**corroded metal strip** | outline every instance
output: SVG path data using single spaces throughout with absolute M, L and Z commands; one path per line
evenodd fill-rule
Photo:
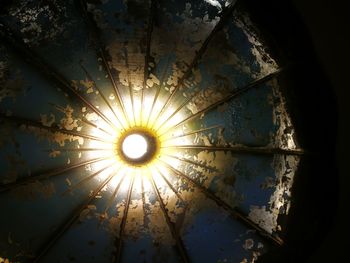
M 128 53 L 126 49 L 125 47 L 124 52 L 127 75 L 128 83 L 129 96 L 130 94 L 131 108 L 134 125 L 137 126 L 136 119 L 135 115 L 134 94 L 131 83 L 129 65 L 129 58 Z
M 215 168 L 207 166 L 207 165 L 197 162 L 190 160 L 186 158 L 180 158 L 180 157 L 168 154 L 164 154 L 164 156 L 167 156 L 177 160 L 191 164 L 196 166 L 201 167 L 208 170 L 215 170 Z
M 112 205 L 112 204 L 116 197 L 123 182 L 126 176 L 122 176 L 122 177 L 115 188 L 112 195 L 111 196 L 108 201 L 105 209 L 104 212 L 106 214 L 108 210 Z M 121 167 L 121 165 L 117 170 L 116 174 L 118 173 Z
M 203 186 L 199 184 L 193 179 L 189 177 L 177 169 L 173 167 L 167 163 L 159 159 L 158 160 L 160 161 L 170 170 L 176 175 L 184 179 L 194 187 L 199 189 L 206 197 L 214 201 L 218 206 L 222 207 L 229 212 L 232 217 L 238 220 L 243 223 L 247 226 L 257 231 L 260 235 L 262 237 L 270 241 L 275 245 L 280 246 L 284 245 L 284 241 L 280 237 L 272 235 L 251 220 L 240 211 L 236 208 L 232 207 Z
M 71 135 L 87 139 L 103 142 L 105 143 L 111 141 L 107 141 L 98 137 L 82 133 L 69 130 L 61 129 L 57 127 L 52 127 L 44 126 L 42 123 L 35 121 L 15 116 L 7 116 L 1 113 L 0 114 L 0 118 L 2 118 L 15 123 L 19 125 L 24 125 L 38 128 L 46 130 L 54 133 L 56 132 L 64 134 Z
M 143 116 L 144 98 L 144 94 L 146 86 L 146 82 L 148 78 L 150 73 L 149 70 L 149 63 L 151 59 L 151 54 L 150 56 L 151 48 L 151 41 L 156 11 L 156 8 L 157 0 L 151 0 L 149 20 L 148 19 L 147 31 L 146 48 L 145 59 L 144 68 L 143 89 L 142 88 L 141 93 L 140 122 L 142 127 L 143 125 Z
M 202 57 L 206 50 L 211 40 L 214 38 L 215 34 L 221 30 L 225 24 L 229 19 L 231 15 L 235 9 L 237 1 L 233 1 L 230 5 L 223 9 L 219 22 L 218 22 L 205 40 L 199 50 L 197 51 L 195 56 L 184 75 L 183 76 L 179 81 L 178 86 L 182 86 L 185 80 L 191 75 L 192 71 L 197 65 L 199 61 Z
M 173 130 L 187 122 L 196 118 L 207 112 L 211 111 L 211 110 L 216 108 L 222 104 L 231 100 L 237 97 L 251 89 L 256 88 L 260 85 L 274 78 L 280 74 L 283 70 L 283 68 L 282 68 L 270 74 L 254 81 L 248 84 L 244 87 L 240 88 L 233 92 L 229 95 L 222 99 L 214 103 L 203 109 L 192 115 L 191 115 L 173 126 L 162 133 L 162 134 L 159 135 L 162 136 L 167 133 L 172 129 L 174 129 Z
M 91 126 L 105 133 L 106 134 L 107 134 L 112 137 L 113 135 L 109 132 L 95 124 L 88 120 L 84 117 L 80 120 L 85 123 L 86 123 L 86 124 Z
M 183 198 L 182 198 L 177 189 L 174 188 L 174 187 L 166 177 L 164 174 L 164 173 L 161 172 L 159 168 L 156 168 L 158 172 L 161 176 L 164 181 L 165 181 L 168 186 L 176 195 L 179 199 L 180 200 L 183 202 L 184 202 Z
M 62 195 L 66 195 L 67 193 L 71 193 L 73 190 L 78 188 L 85 183 L 90 180 L 101 174 L 101 173 L 114 165 L 113 163 L 106 166 L 94 173 L 86 177 L 74 185 L 70 186 L 67 190 L 62 193 Z
M 194 145 L 176 145 L 172 146 L 165 146 L 161 148 L 167 148 L 188 149 L 206 150 L 211 151 L 228 151 L 236 153 L 242 153 L 261 154 L 265 154 L 269 155 L 272 154 L 293 155 L 303 155 L 305 154 L 304 150 L 300 149 L 287 149 L 275 148 L 259 147 L 237 146 L 227 146 L 229 147 L 221 146 L 223 147 L 218 146 L 214 146 Z
M 118 87 L 113 76 L 108 63 L 106 59 L 105 51 L 101 48 L 99 52 L 100 56 L 101 56 L 104 67 L 111 82 L 118 101 L 122 109 L 123 115 L 130 129 L 130 120 L 128 117 L 124 103 Z
M 92 193 L 89 193 L 89 197 L 83 203 L 83 204 L 76 208 L 76 209 L 71 215 L 71 216 L 66 219 L 61 226 L 59 226 L 38 251 L 36 254 L 35 258 L 33 260 L 34 263 L 40 262 L 50 249 L 54 246 L 61 236 L 65 234 L 76 221 L 81 213 L 94 199 L 98 194 L 110 181 L 113 178 L 114 174 L 111 174 L 107 179 L 102 182 Z
M 214 129 L 223 128 L 223 126 L 219 125 L 214 125 L 216 126 L 211 126 L 209 127 L 196 130 L 194 130 L 190 132 L 175 136 L 167 138 L 162 140 L 162 142 L 164 142 L 180 138 L 196 134 L 197 133 L 198 133 L 211 130 Z
M 37 54 L 27 45 L 20 39 L 16 38 L 12 31 L 1 22 L 0 23 L 0 37 L 2 38 L 9 44 L 11 48 L 15 49 L 17 53 L 23 56 L 27 61 L 33 65 L 44 75 L 50 80 L 54 82 L 61 87 L 70 94 L 74 95 L 77 98 L 85 105 L 89 108 L 105 121 L 109 125 L 114 128 L 117 129 L 113 123 L 98 109 L 86 99 L 75 90 L 66 79 L 53 68 L 46 63 L 44 61 L 41 57 Z
M 120 226 L 119 237 L 116 238 L 115 247 L 116 245 L 116 256 L 114 262 L 116 263 L 120 263 L 121 261 L 123 245 L 123 238 L 126 222 L 130 204 L 131 200 L 131 195 L 132 193 L 135 176 L 133 175 L 130 183 L 128 191 L 123 214 L 122 221 Z
M 111 82 L 114 92 L 120 105 L 121 106 L 124 118 L 128 125 L 129 126 L 130 126 L 129 121 L 129 119 L 126 113 L 125 105 L 124 105 L 122 97 L 116 84 L 108 63 L 106 59 L 106 52 L 103 44 L 101 43 L 100 38 L 100 32 L 94 20 L 89 13 L 86 8 L 86 2 L 82 0 L 75 0 L 76 3 L 80 10 L 82 14 L 83 19 L 84 18 L 88 29 L 94 39 L 95 44 L 98 46 L 96 50 L 97 57 L 101 57 L 104 69 L 106 70 L 108 77 Z
M 223 26 L 228 20 L 230 16 L 234 10 L 236 6 L 237 1 L 235 1 L 232 3 L 223 10 L 219 21 L 207 37 L 202 44 L 200 48 L 196 53 L 196 54 L 188 68 L 184 74 L 179 81 L 177 85 L 164 104 L 163 107 L 159 113 L 158 117 L 162 114 L 169 105 L 171 101 L 180 88 L 182 87 L 184 82 L 191 74 L 193 69 L 194 69 L 205 52 L 211 40 L 213 39 L 217 32 L 221 30 Z
M 150 180 L 152 184 L 154 192 L 155 192 L 158 198 L 160 205 L 161 209 L 163 213 L 172 236 L 176 242 L 176 246 L 181 256 L 183 262 L 187 263 L 190 262 L 189 256 L 188 255 L 184 244 L 179 234 L 176 230 L 173 222 L 171 222 L 171 221 L 164 203 L 162 198 L 156 185 L 154 181 L 154 179 L 152 175 L 150 175 Z
M 101 90 L 98 86 L 95 81 L 82 63 L 81 61 L 80 65 L 83 70 L 87 76 L 90 81 L 92 81 L 93 84 L 95 89 L 97 90 L 99 95 L 107 106 L 111 111 L 122 128 L 123 126 L 124 130 L 125 128 L 123 124 L 120 120 L 115 111 Z
M 60 148 L 56 149 L 52 148 L 53 149 L 45 149 L 42 151 L 49 152 L 55 151 L 66 152 L 81 152 L 98 151 L 111 151 L 111 149 L 105 148 Z
M 16 181 L 11 183 L 5 184 L 0 185 L 0 193 L 8 191 L 16 188 L 22 185 L 35 182 L 36 181 L 44 180 L 54 176 L 60 175 L 66 172 L 77 169 L 86 165 L 90 164 L 109 159 L 108 157 L 105 157 L 101 158 L 97 158 L 82 162 L 77 164 L 67 165 L 63 165 L 62 167 L 49 170 L 49 171 L 38 173 L 38 174 L 26 177 L 20 178 Z
M 167 68 L 168 69 L 170 62 L 170 56 L 167 60 L 166 66 L 165 66 L 161 76 L 160 83 L 157 88 L 157 90 L 152 103 L 151 109 L 148 116 L 146 126 L 150 125 L 149 124 L 150 119 L 154 109 L 156 103 L 161 91 L 162 84 L 164 81 L 167 72 L 168 72 Z M 158 117 L 159 117 L 160 113 L 159 112 L 155 119 L 153 123 L 155 123 L 156 122 Z

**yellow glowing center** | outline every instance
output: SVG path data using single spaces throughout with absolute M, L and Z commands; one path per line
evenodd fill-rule
M 147 152 L 148 148 L 148 144 L 146 138 L 141 135 L 137 134 L 132 134 L 127 136 L 126 136 L 122 144 L 122 150 L 125 156 L 126 156 L 131 159 L 138 159 L 144 156 Z

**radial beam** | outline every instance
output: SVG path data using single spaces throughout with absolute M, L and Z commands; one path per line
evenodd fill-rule
M 168 57 L 167 61 L 162 73 L 160 80 L 160 84 L 158 85 L 157 90 L 153 99 L 153 100 L 149 114 L 147 118 L 146 126 L 148 126 L 150 121 L 151 116 L 154 110 L 155 105 L 157 101 L 161 91 L 162 83 L 163 83 L 167 72 L 168 72 L 168 68 L 170 63 L 170 57 Z M 154 122 L 152 123 L 155 123 L 158 116 L 157 116 Z
M 213 167 L 210 167 L 204 164 L 190 160 L 186 158 L 182 158 L 180 157 L 168 154 L 164 154 L 164 155 L 177 160 L 191 164 L 196 166 L 201 167 L 207 170 L 211 171 L 215 171 L 218 170 Z
M 187 251 L 183 242 L 178 232 L 177 232 L 173 222 L 171 220 L 167 212 L 167 209 L 161 196 L 154 180 L 153 175 L 150 175 L 150 180 L 153 187 L 153 189 L 156 194 L 159 201 L 160 206 L 165 218 L 166 222 L 168 226 L 172 236 L 176 242 L 176 246 L 181 256 L 183 262 L 187 263 L 191 261 L 190 260 Z
M 85 67 L 81 61 L 80 64 L 80 65 L 83 70 L 90 81 L 92 81 L 94 87 L 98 92 L 98 93 L 106 105 L 110 110 L 113 114 L 116 119 L 121 127 L 124 129 L 125 129 L 125 127 L 123 123 L 122 123 L 114 109 L 105 96 L 91 75 Z
M 216 108 L 222 104 L 231 100 L 238 97 L 239 96 L 251 89 L 256 88 L 260 85 L 274 78 L 280 74 L 283 70 L 282 68 L 281 68 L 270 74 L 254 81 L 248 84 L 242 88 L 237 89 L 227 96 L 220 100 L 193 114 L 178 123 L 174 125 L 170 128 L 166 130 L 162 133 L 159 135 L 162 136 L 167 133 L 171 130 L 173 130 L 189 121 L 194 119 Z
M 102 128 L 88 120 L 83 116 L 80 120 L 82 122 L 86 124 L 103 132 L 107 134 L 111 137 L 114 137 L 114 135 Z M 64 113 L 64 108 L 54 103 L 50 102 L 48 104 L 53 107 L 57 110 L 58 110 Z
M 84 117 L 80 120 L 83 122 L 88 125 L 93 127 L 99 130 L 112 137 L 114 136 L 114 135 L 102 128 L 88 120 Z
M 151 48 L 151 43 L 153 28 L 155 18 L 156 10 L 156 0 L 151 0 L 150 11 L 147 28 L 147 29 L 146 50 L 144 60 L 144 70 L 143 87 L 141 91 L 141 97 L 140 118 L 141 126 L 143 126 L 143 116 L 144 98 L 144 94 L 146 87 L 147 80 L 149 75 L 149 63 L 151 59 L 151 54 L 150 56 Z
M 51 149 L 45 149 L 42 151 L 47 152 L 57 151 L 64 152 L 81 152 L 98 151 L 111 151 L 111 149 L 105 148 L 59 148 L 57 149 L 53 148 Z
M 109 143 L 113 141 L 107 141 L 98 137 L 70 130 L 61 129 L 57 127 L 52 127 L 44 126 L 42 123 L 28 119 L 23 118 L 16 116 L 7 116 L 1 113 L 0 114 L 0 118 L 2 118 L 15 123 L 19 125 L 24 125 L 38 128 L 51 132 L 56 133 L 56 132 L 64 134 L 69 135 L 75 136 L 91 140 L 100 141 L 100 142 Z
M 235 10 L 236 4 L 238 0 L 234 0 L 230 5 L 226 7 L 222 10 L 219 22 L 218 22 L 210 33 L 204 41 L 198 51 L 196 51 L 196 54 L 184 75 L 183 76 L 179 81 L 178 85 L 180 86 L 183 85 L 184 80 L 185 80 L 191 75 L 192 71 L 197 65 L 199 61 L 200 60 L 207 49 L 210 42 L 214 37 L 223 27 L 227 22 L 231 16 L 234 10 Z
M 103 66 L 107 72 L 108 77 L 112 84 L 114 91 L 114 92 L 121 107 L 124 118 L 128 125 L 128 129 L 129 128 L 131 127 L 130 120 L 127 114 L 125 104 L 124 104 L 122 96 L 116 83 L 110 68 L 109 64 L 106 59 L 106 51 L 105 51 L 101 48 L 99 51 L 99 53 L 102 59 L 103 65 Z
M 44 180 L 52 177 L 60 175 L 66 172 L 74 170 L 84 166 L 109 159 L 110 158 L 104 157 L 102 158 L 95 158 L 90 160 L 75 164 L 68 165 L 64 165 L 58 168 L 52 169 L 49 170 L 45 172 L 41 172 L 31 176 L 23 177 L 22 177 L 11 183 L 5 184 L 0 185 L 0 193 L 8 191 L 16 188 L 20 186 L 38 181 Z
M 78 207 L 71 214 L 52 234 L 38 251 L 35 256 L 33 260 L 34 263 L 40 262 L 47 253 L 56 243 L 60 238 L 62 236 L 67 232 L 74 223 L 78 220 L 81 213 L 95 198 L 98 194 L 110 181 L 113 178 L 114 174 L 111 174 L 108 178 L 101 183 L 93 192 L 89 194 L 88 198 Z
M 97 47 L 96 50 L 97 57 L 101 57 L 103 66 L 107 73 L 109 79 L 112 85 L 113 89 L 123 113 L 124 118 L 127 123 L 128 127 L 130 127 L 130 121 L 126 112 L 126 109 L 123 100 L 110 68 L 108 62 L 106 58 L 106 53 L 104 45 L 101 42 L 101 33 L 92 16 L 86 9 L 86 2 L 82 0 L 74 0 L 78 6 L 83 18 L 85 19 L 85 23 Z
M 214 146 L 194 145 L 175 145 L 171 146 L 164 146 L 160 148 L 188 149 L 200 150 L 215 151 L 227 151 L 235 153 L 252 154 L 258 154 L 269 155 L 273 154 L 292 155 L 303 155 L 305 154 L 304 150 L 300 149 L 288 149 L 276 148 L 260 147 L 238 146 Z
M 234 1 L 222 11 L 219 22 L 218 22 L 210 33 L 207 37 L 203 42 L 200 48 L 196 53 L 196 54 L 183 76 L 179 79 L 178 83 L 173 91 L 168 98 L 163 106 L 163 107 L 159 113 L 158 117 L 162 114 L 169 105 L 171 101 L 180 88 L 182 87 L 185 80 L 189 78 L 189 77 L 192 73 L 192 71 L 197 65 L 199 61 L 207 49 L 208 46 L 211 40 L 213 39 L 217 32 L 218 32 L 222 29 L 223 25 L 227 22 L 230 16 L 235 8 L 236 4 L 237 1 Z
M 10 46 L 12 48 L 27 61 L 37 68 L 39 71 L 41 73 L 68 93 L 76 97 L 82 104 L 86 106 L 95 113 L 111 127 L 117 129 L 117 127 L 98 109 L 86 99 L 76 90 L 71 86 L 70 82 L 66 79 L 52 67 L 48 64 L 33 50 L 20 39 L 16 37 L 14 33 L 0 21 L 0 37 L 4 39 Z
M 237 209 L 232 207 L 224 201 L 218 197 L 206 188 L 198 183 L 193 179 L 189 177 L 177 169 L 176 169 L 167 163 L 159 159 L 158 160 L 160 161 L 170 170 L 176 175 L 183 179 L 189 183 L 194 187 L 198 189 L 208 198 L 212 200 L 219 206 L 223 208 L 229 212 L 232 217 L 238 220 L 246 225 L 251 228 L 257 231 L 260 235 L 268 240 L 277 246 L 281 246 L 285 243 L 282 239 L 269 233 L 254 222 Z
M 85 177 L 77 183 L 74 185 L 70 186 L 67 190 L 62 193 L 62 195 L 67 195 L 65 194 L 70 193 L 74 190 L 80 187 L 87 182 L 101 174 L 101 173 L 105 171 L 111 167 L 115 165 L 112 163 L 113 164 L 108 164 L 108 165 L 102 168 L 90 175 Z
M 125 206 L 121 223 L 120 227 L 119 236 L 116 240 L 115 244 L 116 248 L 116 256 L 114 262 L 116 263 L 120 263 L 122 258 L 123 240 L 123 238 L 125 230 L 126 222 L 128 214 L 130 204 L 134 181 L 135 179 L 135 175 L 133 175 L 131 179 L 131 181 L 129 185 Z
M 190 132 L 181 134 L 179 135 L 174 136 L 164 139 L 162 139 L 163 142 L 172 140 L 188 136 L 193 135 L 198 133 L 215 129 L 219 129 L 224 127 L 220 125 L 214 125 L 216 126 L 212 126 L 205 128 L 194 130 Z
M 158 173 L 160 174 L 162 178 L 166 183 L 170 189 L 174 192 L 181 202 L 184 202 L 183 198 L 182 198 L 177 189 L 174 188 L 174 187 L 166 177 L 164 174 L 165 173 L 162 173 L 158 167 L 156 168 Z
M 112 205 L 116 198 L 120 188 L 126 176 L 125 175 L 121 177 L 110 198 L 109 199 L 106 206 L 104 210 L 104 214 L 106 214 L 109 209 Z M 122 166 L 120 166 L 117 171 L 116 174 L 117 174 Z

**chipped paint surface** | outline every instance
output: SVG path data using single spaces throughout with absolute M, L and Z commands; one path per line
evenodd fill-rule
M 195 262 L 254 262 L 279 242 L 277 238 L 285 232 L 286 224 L 280 219 L 287 216 L 291 206 L 293 181 L 301 158 L 294 128 L 285 101 L 277 75 L 260 82 L 254 82 L 275 73 L 281 68 L 277 59 L 270 55 L 257 26 L 253 24 L 248 14 L 238 7 L 228 14 L 220 30 L 215 29 L 234 0 L 179 1 L 99 0 L 83 1 L 83 7 L 73 1 L 23 1 L 17 0 L 0 17 L 1 40 L 0 45 L 0 206 L 2 211 L 11 211 L 1 218 L 0 241 L 0 262 L 25 262 L 39 256 L 50 262 L 54 260 L 84 262 L 109 262 L 118 258 L 125 262 L 181 262 L 188 258 Z M 123 164 L 115 148 L 122 133 L 135 126 L 146 128 L 156 135 L 160 148 L 157 158 L 143 167 Z M 13 37 L 23 49 L 31 51 L 20 54 L 16 45 L 10 45 Z M 51 239 L 55 244 L 46 248 Z

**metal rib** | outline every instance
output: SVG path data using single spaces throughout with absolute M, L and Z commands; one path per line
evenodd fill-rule
M 155 192 L 158 198 L 160 205 L 161 209 L 163 213 L 172 236 L 176 242 L 176 246 L 181 256 L 182 260 L 186 263 L 190 262 L 185 246 L 181 238 L 175 228 L 174 224 L 171 220 L 167 212 L 167 208 L 166 208 L 162 198 L 156 185 L 154 181 L 153 175 L 150 175 L 150 180 L 152 184 L 154 192 Z
M 149 68 L 148 70 L 150 60 L 151 58 L 150 53 L 151 47 L 151 41 L 153 29 L 155 15 L 156 13 L 156 0 L 151 0 L 150 13 L 147 28 L 146 52 L 145 54 L 144 73 L 143 84 L 143 88 L 141 92 L 141 99 L 140 118 L 141 126 L 143 126 L 143 114 L 144 98 L 144 94 L 146 86 L 146 82 L 148 78 L 149 74 Z
M 116 119 L 122 128 L 125 129 L 124 125 L 123 124 L 120 120 L 112 106 L 107 99 L 98 86 L 95 81 L 87 70 L 81 62 L 80 65 L 83 70 L 87 76 L 90 81 L 92 81 L 95 88 L 98 92 L 104 102 L 113 114 Z
M 99 130 L 112 137 L 114 137 L 114 135 L 113 135 L 109 132 L 95 124 L 88 120 L 84 117 L 80 120 L 85 123 L 86 123 L 86 124 L 91 126 Z
M 205 113 L 219 106 L 220 105 L 233 99 L 253 88 L 255 88 L 279 75 L 283 70 L 284 69 L 279 69 L 274 72 L 257 80 L 255 80 L 244 87 L 237 90 L 233 92 L 229 95 L 222 99 L 212 104 L 192 115 L 191 115 L 170 128 L 163 132 L 163 133 L 159 135 L 162 136 L 167 133 L 172 129 L 174 130 L 175 129 L 181 125 L 195 118 L 200 116 Z
M 98 151 L 111 151 L 111 149 L 105 148 L 59 148 L 57 149 L 45 149 L 42 151 L 47 152 L 57 151 L 64 152 L 81 152 Z
M 218 128 L 222 128 L 224 127 L 220 125 L 217 125 L 209 127 L 196 130 L 190 132 L 175 136 L 167 138 L 168 139 L 163 139 L 162 142 L 164 142 L 172 140 L 179 138 L 180 138 L 196 134 L 197 133 L 206 131 Z
M 97 126 L 97 125 L 88 120 L 84 117 L 83 117 L 79 120 L 82 122 L 88 125 L 93 127 L 94 128 L 98 129 L 112 137 L 114 136 L 109 132 L 102 128 Z M 54 103 L 50 102 L 48 104 L 52 106 L 56 109 L 62 112 L 64 112 L 64 108 Z
M 88 176 L 83 178 L 83 179 L 76 184 L 72 186 L 70 186 L 67 190 L 62 193 L 62 195 L 66 195 L 67 193 L 71 193 L 73 190 L 78 188 L 88 181 L 94 178 L 104 171 L 116 164 L 111 163 L 113 164 L 110 164 Z
M 109 143 L 113 141 L 107 141 L 98 137 L 74 131 L 61 129 L 57 127 L 52 127 L 44 126 L 42 123 L 35 121 L 15 116 L 7 116 L 2 113 L 0 113 L 0 118 L 2 118 L 15 123 L 19 125 L 24 125 L 38 128 L 49 131 L 50 132 L 56 133 L 56 132 L 64 134 L 71 135 L 91 140 L 100 141 L 100 142 Z
M 0 193 L 8 191 L 16 188 L 22 185 L 32 183 L 38 181 L 47 179 L 54 176 L 60 175 L 68 171 L 70 171 L 84 166 L 90 164 L 109 159 L 108 157 L 105 157 L 101 158 L 97 158 L 82 162 L 77 164 L 67 165 L 63 165 L 62 167 L 48 170 L 49 171 L 39 173 L 35 175 L 24 177 L 17 179 L 17 181 L 11 183 L 5 184 L 0 185 Z
M 128 58 L 128 53 L 126 47 L 124 50 L 125 62 L 125 66 L 127 70 L 128 85 L 129 95 L 130 95 L 131 107 L 132 114 L 134 125 L 137 126 L 135 114 L 134 96 L 134 94 L 131 83 L 130 74 Z
M 0 35 L 11 47 L 15 49 L 16 53 L 20 54 L 26 60 L 38 69 L 40 73 L 44 75 L 50 80 L 54 82 L 67 92 L 75 96 L 82 103 L 89 108 L 105 121 L 109 125 L 114 128 L 117 129 L 111 121 L 99 110 L 81 95 L 71 86 L 68 80 L 67 80 L 52 67 L 43 61 L 44 60 L 19 38 L 16 38 L 12 31 L 1 22 L 0 23 Z
M 202 56 L 205 52 L 210 42 L 218 31 L 220 31 L 225 23 L 232 13 L 235 7 L 237 1 L 235 1 L 223 10 L 219 21 L 215 26 L 208 36 L 204 41 L 202 45 L 198 51 L 196 51 L 196 54 L 188 68 L 184 74 L 178 82 L 178 84 L 175 88 L 174 90 L 168 98 L 158 116 L 159 117 L 165 110 L 168 106 L 169 106 L 170 102 L 178 91 L 183 85 L 184 81 L 191 75 L 193 69 L 198 63 Z
M 119 234 L 119 238 L 117 238 L 116 243 L 116 250 L 117 248 L 116 254 L 115 263 L 120 263 L 121 261 L 122 252 L 123 246 L 123 237 L 126 223 L 129 207 L 131 201 L 131 197 L 134 181 L 135 177 L 133 174 L 129 187 L 126 202 L 121 224 Z
M 114 174 L 112 174 L 105 180 L 104 180 L 102 184 L 95 189 L 93 193 L 89 194 L 89 196 L 82 205 L 81 205 L 64 221 L 62 225 L 59 226 L 38 251 L 37 254 L 33 260 L 34 263 L 36 263 L 42 260 L 43 258 L 47 253 L 56 243 L 62 235 L 69 230 L 69 229 L 79 217 L 79 216 L 84 209 L 90 204 L 97 195 L 109 182 L 112 178 L 113 178 Z
M 113 201 L 115 200 L 121 186 L 126 176 L 124 174 L 120 180 L 114 190 L 112 195 L 111 196 L 108 201 L 105 210 L 104 208 L 104 213 L 107 213 L 108 209 L 112 206 Z M 119 169 L 117 170 L 117 174 L 118 173 L 121 167 L 119 167 Z
M 154 109 L 156 103 L 160 94 L 161 90 L 162 83 L 163 83 L 167 72 L 168 72 L 167 68 L 168 69 L 170 62 L 170 57 L 168 57 L 167 61 L 166 66 L 165 66 L 161 76 L 160 83 L 157 88 L 157 90 L 152 103 L 151 109 L 148 116 L 146 126 L 150 125 L 149 124 L 150 119 Z
M 159 159 L 158 160 L 160 161 L 170 170 L 175 174 L 184 179 L 194 187 L 198 188 L 206 197 L 214 201 L 220 207 L 222 207 L 229 212 L 232 217 L 238 220 L 246 225 L 251 228 L 255 229 L 259 233 L 261 237 L 265 238 L 277 246 L 281 246 L 285 243 L 282 239 L 269 233 L 254 222 L 237 209 L 232 207 L 224 201 L 211 192 L 206 188 L 198 183 L 193 179 L 189 177 L 177 169 L 176 169 L 167 163 Z
M 96 52 L 98 57 L 101 57 L 104 69 L 106 70 L 109 80 L 110 80 L 119 104 L 121 106 L 124 117 L 125 120 L 129 127 L 130 127 L 129 119 L 126 113 L 125 104 L 124 106 L 123 100 L 120 93 L 110 69 L 109 65 L 106 59 L 106 53 L 105 48 L 101 42 L 100 39 L 101 39 L 100 35 L 101 35 L 100 31 L 95 22 L 93 17 L 91 15 L 87 10 L 86 8 L 86 4 L 87 3 L 82 0 L 75 0 L 80 8 L 79 8 L 82 14 L 82 16 L 85 20 L 87 27 L 91 34 L 93 38 L 95 43 L 98 47 L 96 48 Z
M 171 188 L 171 189 L 182 202 L 184 202 L 183 198 L 182 198 L 177 190 L 177 189 L 174 188 L 174 187 L 166 177 L 160 170 L 158 167 L 156 167 L 157 171 L 161 176 L 163 180 L 167 183 L 168 187 Z
M 164 155 L 180 161 L 188 163 L 196 166 L 201 167 L 207 170 L 213 171 L 217 170 L 215 168 L 207 166 L 207 165 L 197 162 L 184 158 L 180 158 L 180 157 L 168 154 L 164 154 Z
M 304 150 L 300 149 L 287 149 L 275 148 L 259 147 L 237 146 L 226 147 L 224 146 L 214 146 L 194 145 L 176 145 L 172 146 L 164 146 L 160 148 L 166 148 L 187 149 L 203 150 L 216 151 L 228 151 L 236 153 L 241 153 L 262 154 L 268 154 L 268 155 L 272 154 L 293 155 L 303 155 L 305 154 Z

